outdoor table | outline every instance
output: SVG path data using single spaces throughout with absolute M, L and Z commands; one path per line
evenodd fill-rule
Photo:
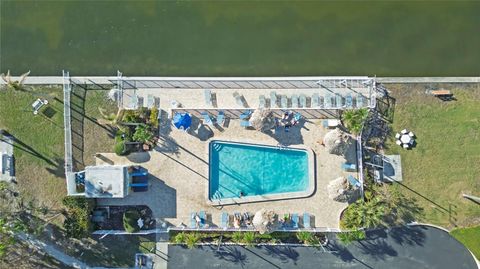
M 403 129 L 401 132 L 396 134 L 395 136 L 396 140 L 396 144 L 400 146 L 405 149 L 412 147 L 415 141 L 414 136 L 415 136 L 414 133 L 406 129 Z

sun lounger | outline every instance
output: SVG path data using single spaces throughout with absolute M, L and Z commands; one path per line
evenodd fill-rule
M 206 212 L 204 211 L 200 211 L 198 215 L 199 215 L 200 221 L 200 227 L 203 228 L 206 222 Z
M 342 169 L 346 171 L 356 171 L 357 169 L 356 164 L 347 163 L 343 163 L 342 165 Z
M 265 108 L 266 104 L 265 96 L 264 95 L 260 95 L 259 98 L 259 108 Z
M 356 107 L 359 108 L 363 107 L 364 105 L 364 99 L 363 95 L 359 94 L 358 94 L 356 98 Z
M 252 125 L 250 121 L 246 120 L 242 120 L 240 123 L 240 126 L 243 127 L 248 128 L 246 127 L 251 127 Z
M 221 219 L 221 228 L 226 229 L 228 228 L 229 220 L 229 216 L 227 212 L 222 212 Z
M 284 95 L 282 95 L 281 98 L 281 108 L 288 108 L 287 99 L 288 98 Z
M 291 218 L 292 228 L 297 229 L 298 229 L 299 225 L 298 227 L 299 218 L 297 213 L 295 213 L 291 215 Z
M 325 108 L 332 108 L 332 96 L 329 94 L 328 93 L 325 97 L 324 102 L 325 106 L 324 104 Z
M 192 212 L 191 214 L 191 218 L 189 219 L 191 219 L 190 228 L 197 228 L 197 226 L 195 216 L 197 215 L 196 212 Z
M 216 120 L 218 125 L 222 126 L 224 124 L 225 116 L 223 111 L 218 111 L 217 120 Z
M 241 119 L 245 119 L 249 117 L 252 113 L 252 112 L 251 110 L 247 110 L 245 111 L 241 114 L 240 114 L 239 118 Z
M 360 182 L 354 177 L 350 175 L 347 178 L 348 182 L 354 187 L 360 187 Z
M 291 107 L 294 108 L 298 108 L 298 96 L 296 95 L 292 95 L 291 99 L 292 105 Z
M 300 106 L 300 108 L 306 108 L 307 104 L 306 106 L 306 96 L 303 94 L 301 94 L 299 98 Z
M 343 104 L 343 98 L 340 94 L 336 94 L 335 96 L 335 100 L 336 106 L 338 108 L 345 106 Z
M 205 102 L 207 106 L 211 106 L 213 105 L 212 100 L 212 94 L 210 89 L 205 89 L 204 92 Z
M 145 104 L 144 106 L 150 109 L 154 107 L 155 103 L 155 99 L 153 95 L 149 94 L 148 93 L 146 100 L 144 100 Z
M 302 115 L 298 112 L 296 112 L 293 117 L 294 121 L 296 122 L 300 121 L 300 120 L 302 117 Z
M 345 102 L 345 107 L 349 109 L 353 108 L 353 99 L 351 94 L 350 93 L 346 95 Z
M 318 93 L 314 93 L 312 96 L 311 101 L 311 108 L 318 108 L 320 106 L 320 102 Z
M 304 228 L 311 228 L 310 222 L 311 224 L 310 214 L 305 212 L 303 215 L 303 224 Z
M 236 103 L 241 106 L 244 106 L 242 98 L 238 92 L 234 92 L 233 95 L 233 96 L 236 100 Z
M 205 124 L 211 126 L 213 125 L 213 122 L 211 118 L 207 112 L 202 112 L 201 114 L 203 118 L 203 124 Z
M 272 91 L 274 92 L 270 92 L 270 107 L 273 108 L 277 108 L 277 97 L 276 92 Z

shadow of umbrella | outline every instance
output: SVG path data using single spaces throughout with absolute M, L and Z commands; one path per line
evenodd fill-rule
M 127 157 L 128 160 L 134 163 L 141 163 L 148 162 L 151 158 L 150 153 L 148 152 L 136 152 L 129 154 Z

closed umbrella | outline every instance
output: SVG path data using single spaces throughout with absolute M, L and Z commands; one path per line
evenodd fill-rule
M 262 209 L 255 213 L 255 214 L 252 221 L 252 224 L 255 228 L 261 234 L 268 233 L 272 232 L 274 228 L 275 214 L 272 210 L 268 212 L 264 209 Z

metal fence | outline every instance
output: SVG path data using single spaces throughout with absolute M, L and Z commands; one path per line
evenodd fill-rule
M 290 109 L 271 109 L 272 113 L 277 117 L 281 118 L 286 111 L 296 113 L 300 113 L 304 118 L 309 119 L 336 118 L 339 118 L 341 111 L 337 109 L 311 109 L 307 108 L 301 109 L 300 108 Z M 225 117 L 233 119 L 237 119 L 241 117 L 239 116 L 246 111 L 252 109 L 240 109 L 236 108 L 230 109 L 213 109 L 208 109 L 182 108 L 175 108 L 171 110 L 172 114 L 175 113 L 188 113 L 196 117 L 200 118 L 204 117 L 201 114 L 205 112 L 213 116 L 217 115 L 219 111 L 224 112 Z

